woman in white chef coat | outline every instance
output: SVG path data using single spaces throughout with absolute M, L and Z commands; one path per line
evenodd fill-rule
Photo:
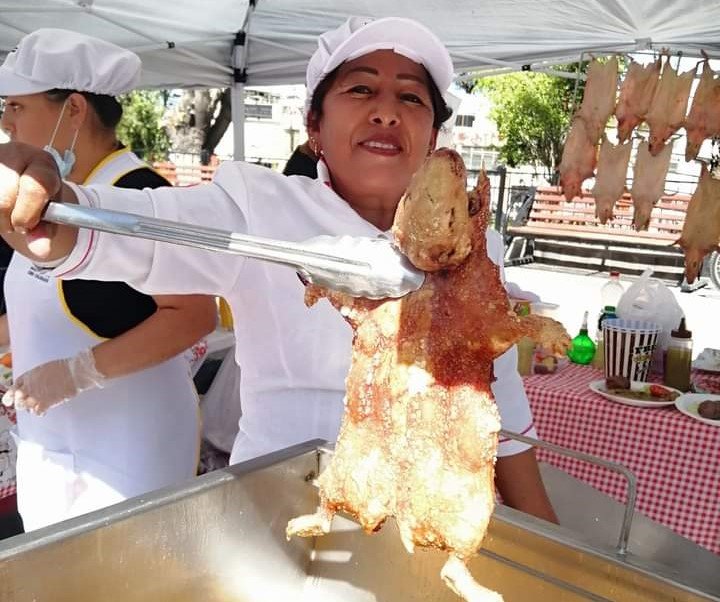
M 434 147 L 440 124 L 450 116 L 441 94 L 453 79 L 453 66 L 447 50 L 431 32 L 414 20 L 395 18 L 374 20 L 353 17 L 336 29 L 323 34 L 307 68 L 307 124 L 312 152 L 321 155 L 317 180 L 296 176 L 286 177 L 265 168 L 239 162 L 222 164 L 212 184 L 184 190 L 164 189 L 139 193 L 62 184 L 52 166 L 42 155 L 24 148 L 0 149 L 0 161 L 9 167 L 0 178 L 0 192 L 8 199 L 0 215 L 0 225 L 13 245 L 66 277 L 110 278 L 117 275 L 146 293 L 178 292 L 218 294 L 229 300 L 235 317 L 236 357 L 243 370 L 241 389 L 243 413 L 231 460 L 236 462 L 314 438 L 336 439 L 343 409 L 344 380 L 350 361 L 351 330 L 328 302 L 305 308 L 301 281 L 286 267 L 226 255 L 62 227 L 49 230 L 37 221 L 48 196 L 58 196 L 64 200 L 287 240 L 303 240 L 320 234 L 376 236 L 390 229 L 398 201 L 414 173 Z M 506 503 L 550 520 L 556 520 L 542 485 L 533 451 L 513 440 L 500 443 L 497 484 Z M 534 432 L 513 349 L 496 361 L 494 389 L 505 428 L 532 436 Z M 502 263 L 502 243 L 490 236 L 489 253 L 498 264 Z M 24 172 L 42 184 L 40 188 L 28 188 L 15 175 Z M 28 239 L 22 238 L 23 229 L 32 229 Z
M 21 411 L 17 413 L 18 460 L 17 465 L 18 506 L 27 531 L 106 506 L 145 492 L 194 477 L 197 465 L 199 425 L 197 399 L 183 351 L 215 327 L 214 299 L 201 295 L 147 296 L 121 282 L 57 279 L 16 252 L 8 270 L 5 285 L 17 389 L 9 397 Z M 116 140 L 115 129 L 123 110 L 114 96 L 129 91 L 139 82 L 140 62 L 136 55 L 104 41 L 63 30 L 43 29 L 26 36 L 0 69 L 0 95 L 5 98 L 5 109 L 0 124 L 11 140 L 47 150 L 63 177 L 73 182 L 135 188 L 167 186 L 167 182 Z

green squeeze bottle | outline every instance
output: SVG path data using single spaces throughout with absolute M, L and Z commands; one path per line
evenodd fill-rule
M 595 354 L 596 348 L 595 344 L 588 334 L 588 311 L 585 311 L 581 328 L 579 334 L 572 339 L 570 348 L 568 352 L 568 356 L 571 362 L 585 365 L 591 363 Z

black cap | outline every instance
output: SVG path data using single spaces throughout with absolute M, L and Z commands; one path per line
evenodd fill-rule
M 686 329 L 686 325 L 685 316 L 681 320 L 679 325 L 677 329 L 671 331 L 671 336 L 675 338 L 690 339 L 692 336 L 692 332 Z

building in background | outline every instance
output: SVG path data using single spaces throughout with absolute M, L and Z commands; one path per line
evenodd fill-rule
M 275 170 L 282 171 L 288 158 L 296 146 L 305 141 L 307 137 L 303 117 L 305 94 L 305 87 L 301 85 L 255 87 L 246 89 L 245 100 L 245 158 L 248 162 L 264 164 Z M 216 149 L 216 154 L 221 160 L 232 158 L 234 138 L 232 126 L 230 126 Z
M 245 108 L 246 121 L 245 128 L 245 156 L 247 161 L 265 164 L 280 171 L 295 147 L 307 139 L 303 116 L 305 96 L 305 87 L 301 85 L 287 86 L 254 87 L 246 89 Z M 473 180 L 483 164 L 487 170 L 497 167 L 498 157 L 497 146 L 499 142 L 495 125 L 489 118 L 490 104 L 484 96 L 466 93 L 458 89 L 452 93 L 459 98 L 460 104 L 451 120 L 451 131 L 441 139 L 441 144 L 451 146 L 461 154 Z M 229 128 L 216 150 L 216 155 L 222 160 L 233 156 L 233 131 Z
M 496 126 L 490 118 L 489 114 L 492 107 L 489 101 L 483 94 L 469 94 L 459 89 L 453 89 L 452 93 L 460 100 L 459 105 L 454 111 L 450 140 L 451 146 L 462 156 L 467 170 L 474 179 L 481 168 L 493 171 L 498 165 L 499 155 L 497 148 L 500 144 Z

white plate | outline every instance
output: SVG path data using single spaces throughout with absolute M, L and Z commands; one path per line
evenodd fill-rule
M 720 372 L 720 350 L 717 350 L 709 348 L 705 348 L 692 363 L 693 368 L 710 372 Z
M 606 383 L 604 379 L 594 381 L 589 384 L 589 388 L 596 393 L 608 399 L 622 404 L 636 407 L 651 408 L 656 408 L 674 405 L 675 401 L 651 401 L 631 399 L 609 393 L 606 388 Z M 631 381 L 631 390 L 641 390 L 653 383 L 637 381 Z M 674 392 L 675 390 L 679 395 L 683 394 L 680 391 L 664 385 L 659 385 Z
M 692 418 L 707 424 L 720 427 L 720 420 L 714 420 L 702 417 L 698 412 L 699 403 L 705 400 L 720 400 L 720 395 L 707 394 L 701 393 L 687 393 L 682 395 L 675 400 L 675 405 L 678 410 L 684 414 Z

